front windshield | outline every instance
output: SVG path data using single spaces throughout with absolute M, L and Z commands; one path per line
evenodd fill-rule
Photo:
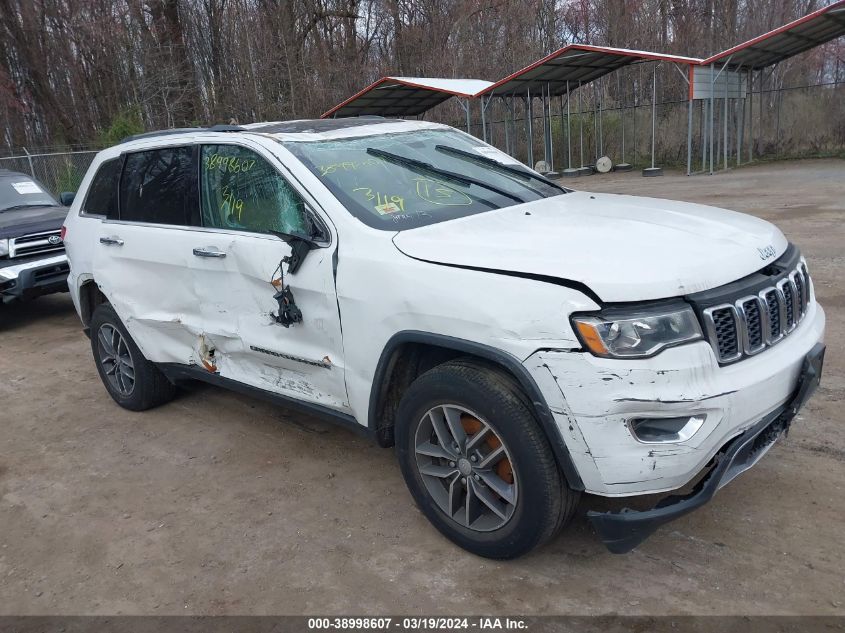
M 545 180 L 511 157 L 469 135 L 456 130 L 425 129 L 406 132 L 324 141 L 284 142 L 285 146 L 315 174 L 354 216 L 373 227 L 389 230 L 404 230 L 561 194 L 566 191 Z
M 0 175 L 0 212 L 12 209 L 19 208 L 42 206 L 58 206 L 57 202 L 44 189 L 41 185 L 32 179 L 22 174 L 14 174 L 10 176 Z

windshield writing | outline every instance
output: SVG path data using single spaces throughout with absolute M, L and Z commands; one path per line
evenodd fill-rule
M 411 132 L 377 135 L 332 141 L 286 142 L 285 146 L 299 158 L 332 192 L 350 212 L 370 226 L 391 230 L 402 230 L 474 214 L 562 193 L 556 185 L 535 180 L 536 176 L 517 161 L 471 136 L 455 130 L 418 130 Z

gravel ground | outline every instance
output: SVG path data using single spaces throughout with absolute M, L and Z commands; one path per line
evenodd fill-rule
M 0 309 L 0 613 L 7 614 L 457 614 L 845 614 L 845 552 L 842 525 L 845 496 L 845 354 L 845 250 L 845 161 L 820 160 L 757 165 L 714 176 L 643 178 L 636 173 L 581 178 L 570 183 L 578 189 L 639 194 L 707 203 L 748 212 L 776 222 L 808 257 L 818 297 L 828 313 L 826 373 L 821 387 L 790 432 L 756 467 L 723 489 L 709 505 L 665 527 L 630 555 L 610 555 L 598 541 L 582 514 L 597 499 L 584 497 L 577 518 L 551 545 L 517 561 L 497 562 L 476 558 L 444 540 L 413 506 L 392 453 L 331 424 L 211 387 L 193 384 L 175 402 L 141 415 L 120 409 L 107 396 L 95 372 L 88 344 L 67 294 Z

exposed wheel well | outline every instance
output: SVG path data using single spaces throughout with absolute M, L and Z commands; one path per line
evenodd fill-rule
M 522 389 L 517 379 L 507 369 L 484 357 L 447 347 L 424 343 L 404 343 L 393 349 L 383 375 L 386 380 L 382 385 L 376 411 L 376 421 L 375 432 L 378 443 L 384 447 L 393 446 L 393 429 L 396 411 L 403 394 L 417 377 L 437 366 L 456 359 L 472 365 L 482 367 L 494 373 L 523 400 L 530 410 L 533 410 L 531 402 Z
M 91 279 L 83 283 L 79 290 L 80 314 L 84 326 L 87 330 L 90 324 L 91 318 L 94 312 L 99 305 L 109 303 L 106 297 L 99 288 L 95 280 Z
M 377 441 L 383 447 L 394 446 L 394 434 L 395 414 L 402 396 L 413 381 L 419 376 L 436 366 L 463 355 L 462 353 L 456 350 L 429 344 L 409 342 L 396 346 L 391 352 L 381 373 L 385 380 L 379 386 L 374 413 L 375 426 L 374 430 Z
M 473 342 L 417 331 L 405 331 L 395 335 L 388 342 L 376 369 L 370 396 L 368 426 L 378 444 L 384 447 L 394 446 L 394 428 L 398 406 L 404 392 L 416 378 L 435 366 L 457 359 L 488 368 L 521 398 L 534 415 L 549 441 L 558 464 L 572 489 L 584 490 L 583 484 L 551 412 L 534 380 L 516 358 L 499 350 Z

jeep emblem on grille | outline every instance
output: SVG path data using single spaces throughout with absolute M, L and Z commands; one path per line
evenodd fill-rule
M 772 245 L 767 245 L 766 247 L 757 249 L 760 257 L 763 261 L 770 258 L 775 257 L 776 253 L 775 247 Z
M 62 240 L 60 236 L 56 235 L 52 235 L 50 236 L 49 236 L 47 241 L 52 245 L 58 245 L 62 243 Z

